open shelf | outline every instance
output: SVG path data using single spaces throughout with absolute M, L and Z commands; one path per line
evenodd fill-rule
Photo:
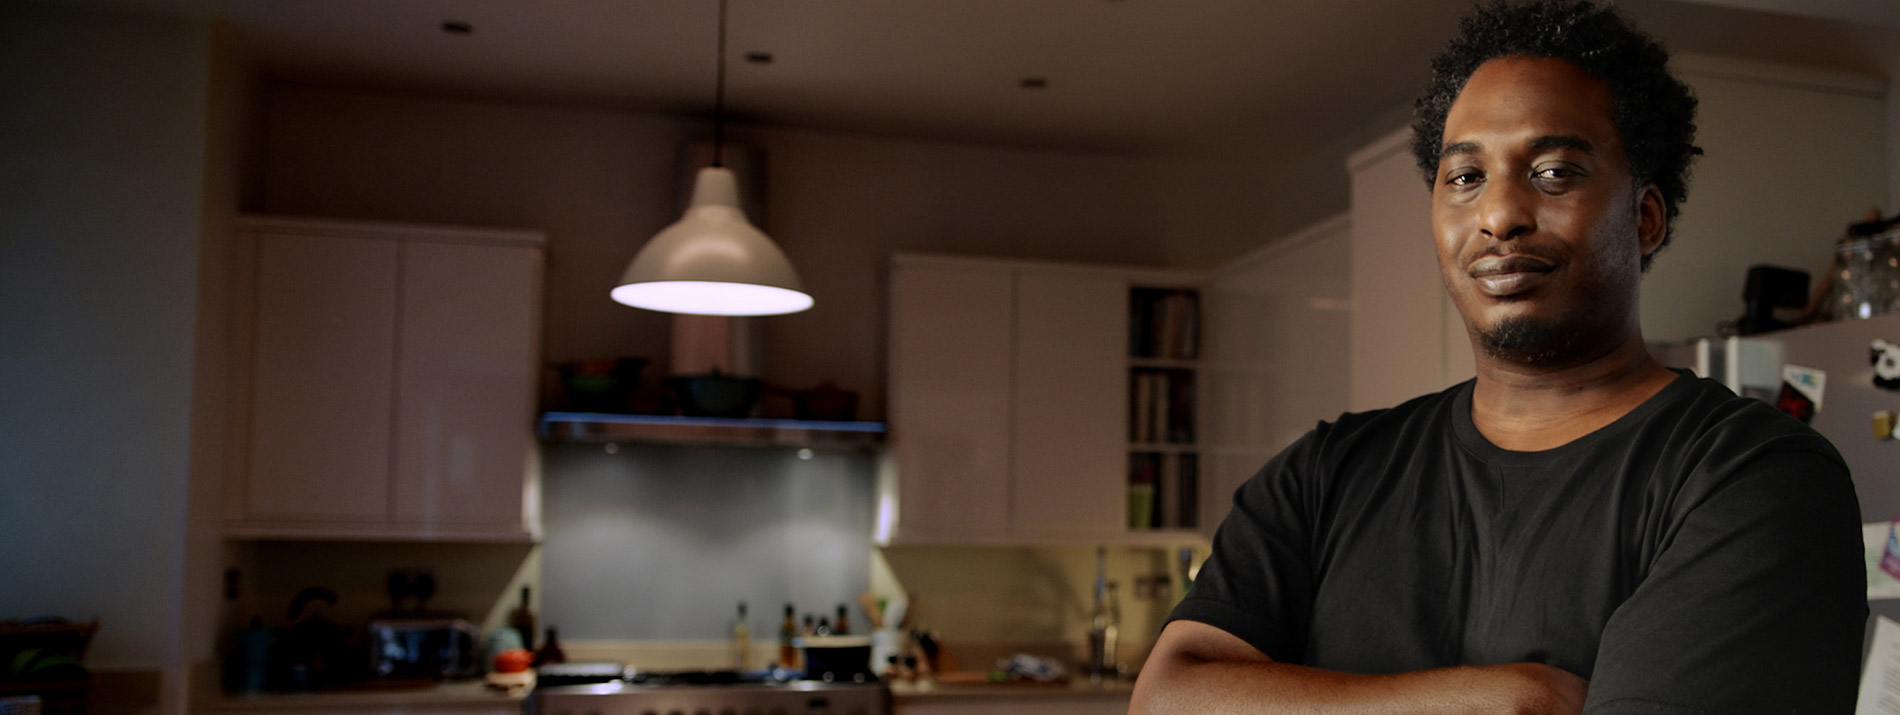
M 884 422 L 666 416 L 605 413 L 547 412 L 539 420 L 538 432 L 544 441 L 600 443 L 639 442 L 643 443 L 844 448 L 876 448 L 883 444 L 886 427 Z

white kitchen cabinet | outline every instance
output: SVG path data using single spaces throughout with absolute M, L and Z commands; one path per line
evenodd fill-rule
M 1350 248 L 1351 299 L 1349 409 L 1356 411 L 1389 407 L 1413 397 L 1436 391 L 1476 374 L 1462 320 L 1446 294 L 1439 274 L 1430 219 L 1430 193 L 1410 153 L 1411 132 L 1408 127 L 1388 135 L 1349 156 L 1347 163 L 1351 177 Z
M 892 265 L 889 348 L 891 445 L 898 472 L 898 536 L 907 539 L 973 539 L 1007 535 L 1010 523 L 1012 371 L 1013 274 L 986 266 L 899 262 Z
M 1140 279 L 1154 280 L 1159 273 L 1054 264 L 926 256 L 898 256 L 892 263 L 890 348 L 891 444 L 897 471 L 897 521 L 892 540 L 905 543 L 1009 543 L 1139 541 L 1156 535 L 1132 534 L 1128 527 L 1129 291 Z M 1165 274 L 1164 281 L 1184 282 L 1182 275 Z
M 227 487 L 226 533 L 234 537 L 527 540 L 535 535 L 532 425 L 537 377 L 542 236 L 534 233 L 248 217 L 241 222 L 239 294 L 233 332 L 243 344 L 232 372 L 243 435 L 233 442 L 234 479 Z
M 1126 371 L 1128 282 L 1112 276 L 1023 270 L 1015 273 L 1014 369 L 1012 431 L 1011 535 L 1022 537 L 1090 537 L 1123 532 L 1127 522 L 1125 431 L 1129 397 L 1125 389 Z

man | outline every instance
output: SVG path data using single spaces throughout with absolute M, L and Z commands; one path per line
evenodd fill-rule
M 1767 406 L 1658 363 L 1646 352 L 1638 323 L 1638 281 L 1685 196 L 1695 100 L 1665 69 L 1666 53 L 1610 10 L 1568 0 L 1478 8 L 1434 66 L 1433 92 L 1419 102 L 1416 151 L 1433 194 L 1432 221 L 1442 279 L 1468 327 L 1477 361 L 1476 379 L 1389 409 L 1324 422 L 1242 485 L 1192 591 L 1173 613 L 1135 685 L 1133 712 L 1652 713 L 1849 713 L 1853 709 L 1866 607 L 1856 499 L 1844 463 L 1823 438 Z

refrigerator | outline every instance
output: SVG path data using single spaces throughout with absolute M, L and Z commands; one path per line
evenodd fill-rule
M 1900 390 L 1875 385 L 1878 340 L 1895 346 L 1881 372 L 1900 370 L 1900 312 L 1863 319 L 1838 321 L 1739 338 L 1701 340 L 1651 351 L 1668 366 L 1694 369 L 1701 375 L 1721 380 L 1739 394 L 1775 402 L 1783 390 L 1784 368 L 1793 367 L 1796 377 L 1820 375 L 1817 405 L 1808 424 L 1834 444 L 1850 468 L 1873 559 L 1885 547 L 1886 525 L 1900 515 L 1900 438 L 1876 436 L 1877 413 L 1900 413 Z M 1871 613 L 1900 621 L 1900 599 L 1886 594 L 1900 594 L 1900 585 L 1879 571 L 1876 561 L 1870 561 L 1870 580 L 1876 586 L 1869 603 Z M 1870 638 L 1874 618 L 1869 619 Z M 1900 381 L 1889 382 L 1900 389 Z

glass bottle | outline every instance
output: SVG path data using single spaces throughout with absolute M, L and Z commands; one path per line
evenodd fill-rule
M 520 602 L 511 612 L 508 619 L 509 626 L 518 631 L 523 649 L 534 650 L 535 624 L 535 618 L 530 606 L 530 587 L 525 585 L 520 588 Z
M 747 606 L 745 601 L 739 601 L 737 609 L 737 617 L 731 633 L 731 661 L 735 670 L 743 672 L 749 669 L 749 657 L 750 653 L 749 630 L 747 623 Z
M 552 626 L 545 629 L 545 640 L 539 649 L 535 651 L 533 665 L 537 667 L 548 664 L 566 662 L 565 654 L 559 643 L 556 629 Z
M 784 608 L 784 617 L 781 623 L 779 637 L 779 652 L 778 665 L 787 669 L 796 669 L 798 653 L 793 641 L 799 634 L 798 624 L 795 619 L 793 604 L 788 602 Z

